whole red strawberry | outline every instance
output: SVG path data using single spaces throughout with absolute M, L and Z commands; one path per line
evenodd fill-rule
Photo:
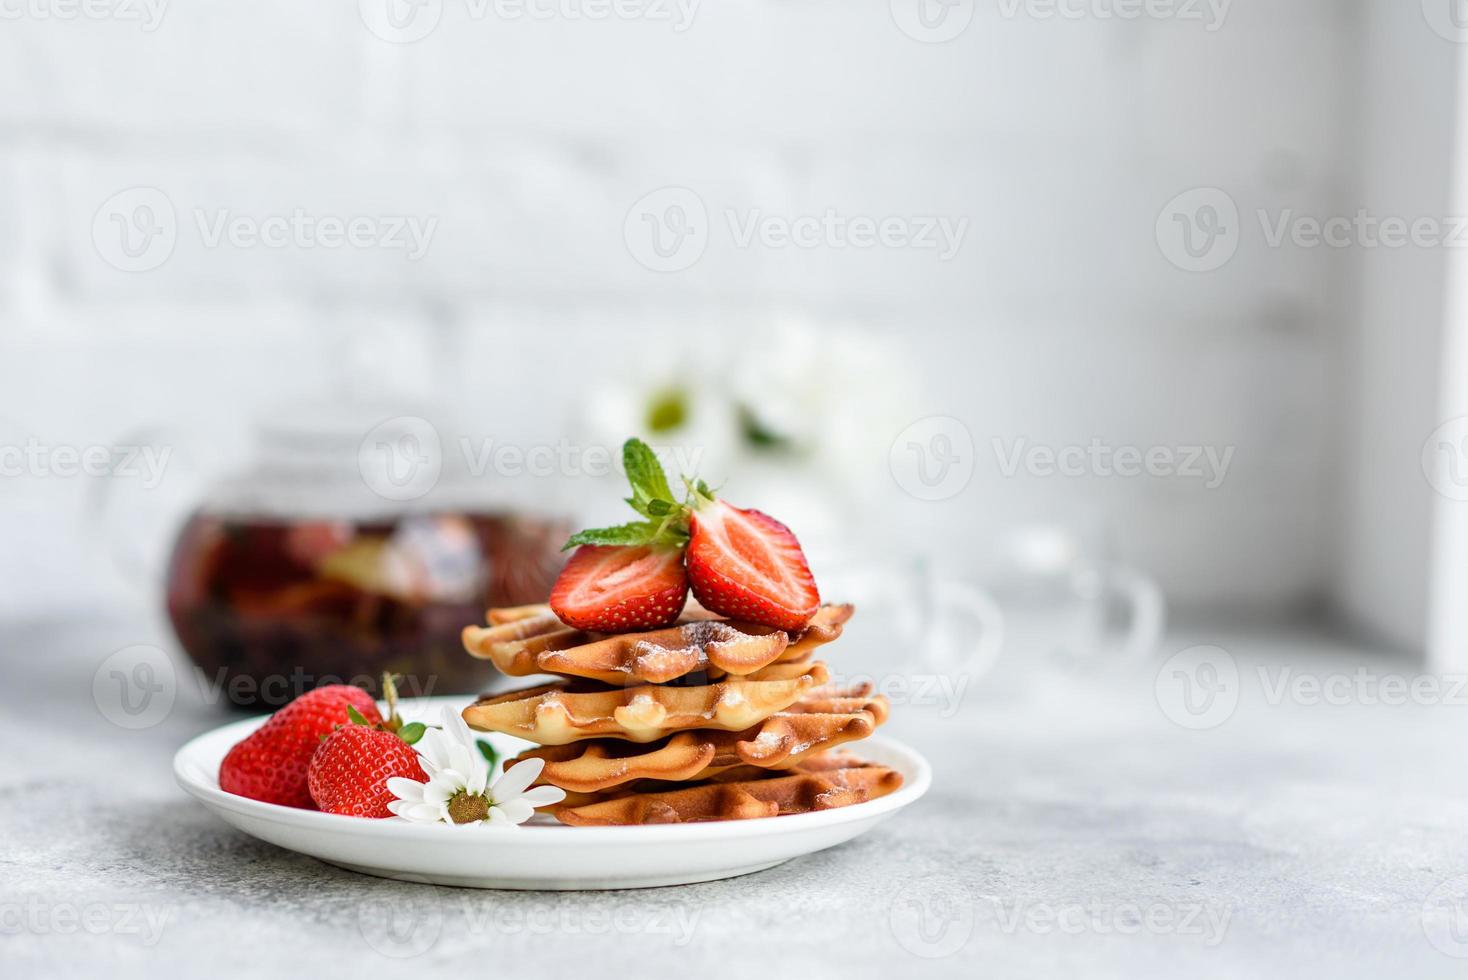
M 756 622 L 788 631 L 804 628 L 820 605 L 819 591 L 797 538 L 783 523 L 757 510 L 736 508 L 701 491 L 690 520 L 690 539 L 687 549 L 687 574 L 695 598 L 708 610 L 732 618 Z
M 558 577 L 548 602 L 560 620 L 577 629 L 605 632 L 622 632 L 666 626 L 677 620 L 685 605 L 688 589 L 681 548 L 674 546 L 632 546 L 586 545 L 579 547 Z
M 349 705 L 367 720 L 377 723 L 382 721 L 375 702 L 365 690 L 347 685 L 329 685 L 309 691 L 278 711 L 262 726 L 230 750 L 221 763 L 219 774 L 219 786 L 227 792 L 270 803 L 301 808 L 313 808 L 308 782 L 308 769 L 322 738 L 349 721 Z
M 369 818 L 386 818 L 392 816 L 387 804 L 396 798 L 385 786 L 390 777 L 404 777 L 421 783 L 428 780 L 413 748 L 394 732 L 358 724 L 350 724 L 333 732 L 318 748 L 310 763 L 308 774 L 310 796 L 323 812 Z

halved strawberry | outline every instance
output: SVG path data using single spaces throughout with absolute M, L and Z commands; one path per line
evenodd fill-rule
M 688 582 L 679 545 L 583 545 L 576 550 L 556 581 L 550 597 L 550 607 L 563 622 L 575 628 L 603 632 L 624 632 L 665 626 L 677 620 L 686 602 Z
M 820 606 L 819 592 L 797 538 L 783 523 L 755 509 L 740 509 L 700 492 L 690 519 L 690 539 L 687 549 L 687 574 L 695 597 L 705 608 L 728 617 L 761 623 L 789 631 L 804 628 Z

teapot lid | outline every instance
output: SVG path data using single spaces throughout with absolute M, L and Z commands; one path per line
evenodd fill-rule
M 532 513 L 552 512 L 565 490 L 541 486 L 545 481 L 501 476 L 484 467 L 475 467 L 471 441 L 459 434 L 470 431 L 444 412 L 432 413 L 423 406 L 309 403 L 273 412 L 253 426 L 253 462 L 217 484 L 205 504 L 210 510 L 255 516 L 368 520 L 417 513 L 453 511 L 484 512 L 509 509 Z

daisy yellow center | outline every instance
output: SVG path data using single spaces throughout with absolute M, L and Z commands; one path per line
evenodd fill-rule
M 457 824 L 470 823 L 487 819 L 489 814 L 490 805 L 488 799 L 484 795 L 467 793 L 461 791 L 448 801 L 447 808 L 450 819 Z

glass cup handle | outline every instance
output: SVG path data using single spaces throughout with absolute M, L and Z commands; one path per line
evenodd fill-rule
M 1108 592 L 1120 598 L 1128 608 L 1128 626 L 1119 645 L 1121 661 L 1125 663 L 1140 662 L 1151 655 L 1162 638 L 1166 620 L 1166 602 L 1162 590 L 1152 578 L 1129 566 L 1114 565 L 1108 568 L 1104 574 Z
M 981 679 L 992 670 L 1002 651 L 1005 638 L 1005 618 L 1001 607 L 991 593 L 970 583 L 955 579 L 946 579 L 930 583 L 934 608 L 938 615 L 935 628 L 940 632 L 936 639 L 942 667 L 961 670 L 975 680 Z

